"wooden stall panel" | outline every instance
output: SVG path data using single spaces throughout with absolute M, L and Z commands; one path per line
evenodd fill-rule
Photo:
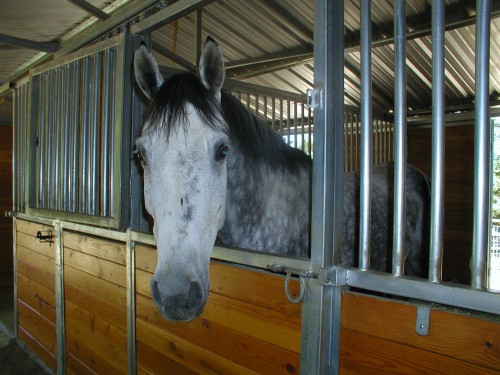
M 50 243 L 41 243 L 36 237 L 37 231 L 53 230 L 52 227 L 21 220 L 16 220 L 16 235 L 17 241 L 16 256 L 17 272 L 16 276 L 17 282 L 17 291 L 18 325 L 19 339 L 43 360 L 52 370 L 56 370 L 56 353 L 55 298 L 54 286 L 55 282 L 55 262 L 54 258 L 55 246 Z
M 474 173 L 474 128 L 471 124 L 461 126 L 450 126 L 445 129 L 446 140 L 445 149 L 445 182 L 444 213 L 445 217 L 444 242 L 443 277 L 447 281 L 457 281 L 463 284 L 470 284 L 470 274 L 469 263 L 472 245 L 473 195 Z M 432 138 L 432 132 L 430 128 L 414 129 L 409 128 L 408 133 L 408 162 L 418 167 L 430 177 L 431 173 Z
M 125 244 L 70 232 L 64 232 L 65 315 L 66 323 L 66 365 L 69 373 L 75 373 L 122 374 L 127 373 L 127 322 Z
M 417 307 L 411 304 L 356 294 L 348 293 L 343 296 L 342 306 L 341 355 L 341 374 L 393 374 L 412 373 L 435 374 L 500 374 L 500 322 L 483 318 L 445 310 L 431 309 L 429 335 L 420 337 L 415 330 L 416 325 Z
M 12 197 L 12 126 L 0 126 L 0 213 L 11 210 L 13 206 Z M 12 287 L 13 281 L 13 263 L 12 240 L 12 219 L 0 214 L 0 287 Z
M 159 313 L 151 298 L 149 285 L 152 274 L 156 266 L 156 250 L 148 247 L 136 247 L 136 299 L 137 359 L 139 373 L 157 373 L 155 369 L 163 363 L 164 373 L 233 374 L 283 374 L 298 373 L 300 352 L 300 305 L 292 305 L 286 300 L 283 289 L 284 281 L 282 277 L 244 268 L 212 261 L 210 268 L 211 293 L 203 314 L 200 318 L 188 323 L 178 323 L 166 321 Z M 298 290 L 298 284 L 294 282 L 292 286 L 295 294 Z

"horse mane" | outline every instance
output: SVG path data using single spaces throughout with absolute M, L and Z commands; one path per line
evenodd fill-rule
M 182 73 L 173 76 L 164 82 L 153 99 L 145 114 L 145 124 L 157 124 L 159 130 L 166 131 L 167 138 L 174 127 L 186 122 L 187 116 L 185 103 L 188 102 L 192 104 L 195 110 L 205 124 L 215 130 L 227 133 L 231 141 L 247 159 L 254 163 L 267 164 L 273 169 L 282 168 L 296 175 L 304 167 L 311 166 L 311 159 L 305 153 L 286 144 L 280 135 L 273 130 L 264 122 L 246 109 L 236 97 L 222 90 L 221 103 L 202 85 L 198 77 L 191 73 Z M 220 120 L 219 111 L 222 115 L 224 122 Z

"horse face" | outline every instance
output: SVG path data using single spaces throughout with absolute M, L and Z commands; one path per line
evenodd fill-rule
M 173 320 L 191 320 L 201 313 L 208 297 L 209 285 L 208 271 L 210 256 L 218 231 L 224 223 L 226 208 L 226 191 L 227 171 L 225 158 L 228 141 L 225 135 L 207 128 L 202 122 L 194 110 L 188 109 L 187 125 L 179 127 L 167 137 L 163 131 L 146 131 L 136 142 L 137 149 L 141 156 L 144 172 L 144 195 L 146 208 L 154 220 L 154 234 L 157 242 L 158 256 L 157 268 L 151 282 L 151 289 L 154 302 L 165 318 Z
M 157 242 L 158 258 L 157 268 L 151 282 L 153 301 L 166 319 L 187 321 L 197 317 L 202 311 L 207 300 L 209 291 L 209 264 L 210 256 L 218 230 L 225 224 L 227 171 L 225 158 L 228 151 L 228 138 L 224 131 L 209 126 L 201 119 L 198 111 L 187 101 L 184 105 L 184 115 L 178 118 L 179 123 L 168 132 L 162 131 L 162 124 L 146 123 L 141 137 L 135 142 L 144 170 L 144 195 L 146 208 L 154 220 L 154 234 Z M 221 53 L 216 43 L 208 38 L 200 63 L 201 83 L 215 102 L 220 99 L 220 90 L 225 76 Z M 134 62 L 136 81 L 146 96 L 154 102 L 158 97 L 163 78 L 152 55 L 142 46 L 137 50 Z M 215 122 L 222 123 L 220 116 Z

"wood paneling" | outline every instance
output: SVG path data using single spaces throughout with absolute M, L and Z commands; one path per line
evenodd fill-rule
M 143 347 L 144 357 L 138 352 L 138 364 L 145 371 L 159 365 L 154 363 L 164 358 L 195 373 L 241 373 L 280 374 L 298 373 L 300 345 L 300 305 L 292 305 L 287 301 L 283 291 L 284 277 L 212 261 L 210 268 L 211 291 L 208 302 L 201 317 L 189 323 L 178 323 L 165 321 L 150 298 L 149 282 L 156 265 L 156 250 L 145 247 L 136 250 L 136 282 L 137 341 Z M 298 284 L 293 282 L 294 293 L 298 292 Z
M 13 231 L 12 220 L 10 217 L 5 217 L 4 212 L 11 210 L 13 206 L 12 197 L 12 126 L 0 126 L 0 216 L 0 286 L 11 286 L 13 283 L 13 246 L 12 235 Z
M 470 276 L 469 261 L 471 256 L 472 240 L 474 161 L 473 153 L 474 145 L 474 127 L 469 125 L 446 127 L 445 133 L 446 137 L 445 150 L 445 185 L 444 212 L 445 218 L 443 272 L 443 278 L 447 281 L 458 281 L 464 284 L 470 284 Z M 430 128 L 416 129 L 409 128 L 408 133 L 408 162 L 418 167 L 430 177 L 431 175 L 432 133 Z
M 346 293 L 342 301 L 341 364 L 344 373 L 375 374 L 396 373 L 463 374 L 500 373 L 500 322 L 450 311 L 431 309 L 429 336 L 418 336 L 415 331 L 417 310 L 416 305 L 356 294 Z
M 56 347 L 55 304 L 55 273 L 54 246 L 47 243 L 40 243 L 35 237 L 37 231 L 51 228 L 17 219 L 16 223 L 17 253 L 17 289 L 18 325 L 19 339 L 25 344 L 45 362 L 47 366 L 55 370 L 56 366 Z
M 68 232 L 64 232 L 64 264 L 66 335 L 66 356 L 72 360 L 67 366 L 77 373 L 86 367 L 97 374 L 127 374 L 127 329 L 125 248 L 124 244 L 99 238 Z

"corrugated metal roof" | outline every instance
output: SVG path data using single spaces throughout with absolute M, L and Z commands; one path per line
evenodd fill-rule
M 313 1 L 295 0 L 282 1 L 278 0 L 219 0 L 211 3 L 202 10 L 202 39 L 209 35 L 216 39 L 222 48 L 227 65 L 229 77 L 235 77 L 247 82 L 297 93 L 303 93 L 313 85 Z M 68 31 L 88 19 L 89 15 L 65 0 L 3 0 L 0 4 L 0 33 L 42 42 L 66 43 Z M 445 83 L 447 104 L 472 103 L 474 95 L 474 58 L 475 28 L 469 18 L 474 15 L 474 0 L 447 0 L 447 17 L 460 27 L 450 25 L 446 35 L 446 74 Z M 429 22 L 431 0 L 410 0 L 406 2 L 407 27 L 410 38 L 407 43 L 407 61 L 408 104 L 411 109 L 431 108 L 431 69 L 432 44 L 430 34 L 425 32 Z M 394 50 L 391 40 L 392 34 L 393 4 L 391 0 L 372 2 L 373 33 L 377 43 L 372 50 L 373 66 L 373 108 L 383 112 L 392 110 Z M 194 32 L 195 14 L 190 14 L 174 22 L 164 26 L 154 32 L 155 54 L 162 65 L 179 68 L 195 67 Z M 359 106 L 360 83 L 359 76 L 360 54 L 357 42 L 360 25 L 359 1 L 355 0 L 345 0 L 346 45 L 345 90 L 346 104 Z M 493 0 L 494 17 L 491 24 L 490 93 L 500 93 L 500 19 L 496 18 L 500 12 L 500 0 Z M 0 84 L 4 83 L 11 73 L 39 52 L 0 44 Z M 92 4 L 101 9 L 110 6 L 105 0 L 90 0 Z M 177 56 L 176 63 L 163 55 L 173 54 Z M 276 69 L 276 63 L 286 63 L 286 69 Z

